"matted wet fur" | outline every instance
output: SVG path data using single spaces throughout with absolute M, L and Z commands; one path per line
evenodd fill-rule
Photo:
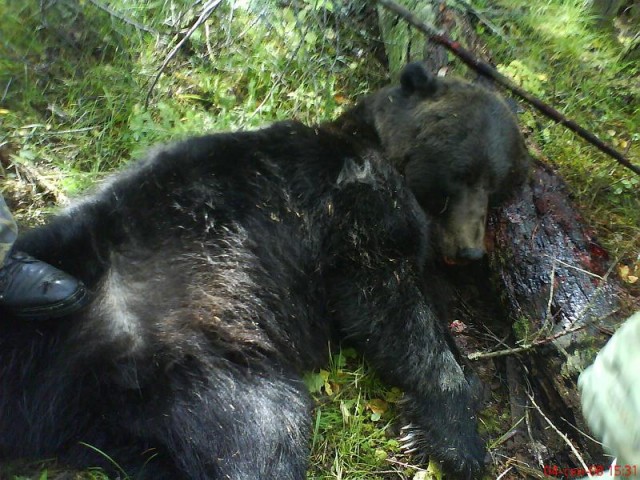
M 450 229 L 445 211 L 426 214 L 407 184 L 414 188 L 424 207 L 453 174 L 462 190 L 474 187 L 463 178 L 492 178 L 483 185 L 490 195 L 511 189 L 526 172 L 526 155 L 512 117 L 494 119 L 510 128 L 494 137 L 480 127 L 473 159 L 459 158 L 468 148 L 454 148 L 470 134 L 464 111 L 445 129 L 435 129 L 426 113 L 430 100 L 447 91 L 449 81 L 434 78 L 416 63 L 406 67 L 400 85 L 376 92 L 334 122 L 314 127 L 286 121 L 261 130 L 202 136 L 157 149 L 68 210 L 21 238 L 17 247 L 84 280 L 93 297 L 87 309 L 63 319 L 33 324 L 4 316 L 0 325 L 0 454 L 4 459 L 52 457 L 76 466 L 113 467 L 96 448 L 137 479 L 304 479 L 308 461 L 312 403 L 301 379 L 302 372 L 325 364 L 329 338 L 347 338 L 356 345 L 385 380 L 404 389 L 403 414 L 411 423 L 405 438 L 422 458 L 431 453 L 459 478 L 475 478 L 481 473 L 486 449 L 477 433 L 473 389 L 456 357 L 452 339 L 433 313 L 439 299 L 429 297 L 430 265 L 443 246 L 430 232 Z M 496 109 L 497 96 L 463 83 L 473 90 L 474 106 Z M 429 135 L 437 145 L 452 145 L 452 150 L 429 151 Z M 484 147 L 500 151 L 479 156 Z M 392 133 L 399 128 L 412 130 L 405 135 Z

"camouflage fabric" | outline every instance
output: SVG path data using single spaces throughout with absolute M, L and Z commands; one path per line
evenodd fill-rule
M 2 195 L 0 193 L 0 265 L 2 265 L 7 255 L 11 249 L 17 237 L 17 226 L 10 211 L 7 206 Z

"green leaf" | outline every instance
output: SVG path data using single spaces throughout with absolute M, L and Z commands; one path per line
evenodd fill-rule
M 310 393 L 319 393 L 321 390 L 325 382 L 321 375 L 317 373 L 310 372 L 305 374 L 303 378 L 306 385 Z

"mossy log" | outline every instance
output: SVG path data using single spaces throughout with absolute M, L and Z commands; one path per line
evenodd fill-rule
M 514 201 L 494 214 L 490 220 L 489 239 L 491 243 L 488 268 L 494 291 L 499 293 L 503 308 L 512 323 L 515 343 L 519 346 L 532 346 L 519 354 L 527 380 L 537 395 L 536 401 L 558 429 L 564 433 L 587 461 L 602 465 L 601 447 L 581 433 L 588 430 L 582 417 L 577 387 L 577 376 L 590 362 L 624 316 L 620 300 L 622 292 L 611 276 L 611 261 L 573 205 L 565 184 L 552 169 L 538 162 L 534 166 L 530 180 Z M 574 455 L 568 451 L 566 441 L 542 423 L 535 436 L 544 444 L 558 450 L 556 459 L 566 465 L 580 466 Z

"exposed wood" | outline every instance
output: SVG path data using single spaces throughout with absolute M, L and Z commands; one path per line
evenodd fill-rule
M 392 75 L 399 73 L 405 64 L 417 60 L 425 60 L 433 70 L 436 65 L 445 65 L 447 53 L 445 49 L 424 41 L 424 35 L 406 22 L 401 20 L 396 14 L 379 4 L 378 8 L 379 28 L 384 41 L 387 55 L 389 70 Z M 439 17 L 443 0 L 435 0 L 427 2 L 420 0 L 399 0 L 402 5 L 411 10 L 416 17 L 422 21 L 431 24 L 440 22 Z M 426 53 L 425 49 L 430 49 Z
M 536 163 L 530 180 L 519 197 L 493 218 L 490 225 L 494 242 L 491 259 L 491 267 L 499 277 L 500 285 L 504 286 L 509 308 L 515 320 L 527 318 L 534 330 L 553 334 L 592 322 L 608 318 L 618 310 L 617 289 L 608 279 L 611 267 L 607 253 L 597 242 L 569 200 L 569 193 L 561 179 L 549 168 L 540 163 Z M 556 341 L 566 345 L 572 342 L 571 336 L 561 336 Z
M 539 402 L 554 422 L 590 460 L 600 458 L 600 448 L 577 430 L 587 431 L 582 417 L 577 389 L 577 376 L 608 337 L 607 333 L 621 318 L 620 289 L 609 277 L 611 263 L 605 251 L 599 245 L 572 205 L 565 185 L 553 171 L 539 163 L 534 166 L 530 182 L 515 201 L 493 217 L 490 226 L 493 242 L 489 264 L 496 290 L 501 292 L 503 304 L 513 322 L 515 338 L 519 344 L 539 343 L 540 347 L 531 349 L 521 356 L 530 383 L 539 394 Z M 546 444 L 553 445 L 549 430 L 541 428 L 537 434 L 547 437 Z M 566 463 L 578 460 L 566 452 Z

